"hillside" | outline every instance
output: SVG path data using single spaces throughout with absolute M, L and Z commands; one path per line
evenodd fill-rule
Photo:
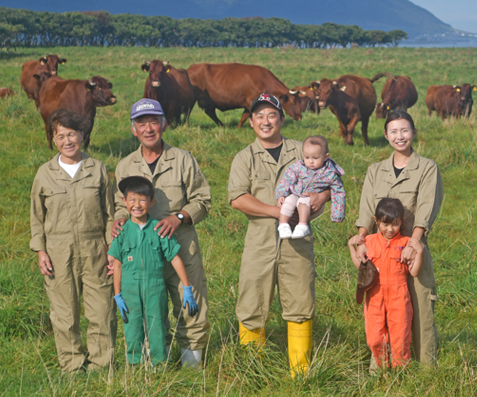
M 105 10 L 115 14 L 128 13 L 146 15 L 165 15 L 175 18 L 184 18 L 219 19 L 227 17 L 279 17 L 289 19 L 292 23 L 305 24 L 321 24 L 325 22 L 332 22 L 343 24 L 358 25 L 366 30 L 375 29 L 388 31 L 395 29 L 403 29 L 411 37 L 427 34 L 436 34 L 450 32 L 453 28 L 440 20 L 431 13 L 407 0 L 389 0 L 385 1 L 377 0 L 296 0 L 292 2 L 288 0 L 229 0 L 179 0 L 163 2 L 148 0 L 139 0 L 133 3 L 126 0 L 85 0 L 79 3 L 71 3 L 60 0 L 47 0 L 40 2 L 33 0 L 0 0 L 0 6 L 40 11 L 61 12 L 72 11 Z

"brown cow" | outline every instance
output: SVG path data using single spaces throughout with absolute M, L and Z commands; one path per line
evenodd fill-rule
M 461 97 L 464 102 L 464 111 L 463 115 L 466 117 L 470 117 L 471 111 L 472 111 L 473 101 L 472 94 L 473 92 L 477 92 L 477 85 L 471 85 L 467 83 L 463 83 L 461 86 Z
M 310 85 L 314 91 L 318 92 L 320 98 L 318 104 L 323 109 L 329 107 L 331 111 L 337 118 L 340 125 L 340 136 L 345 138 L 345 143 L 353 146 L 353 134 L 357 122 L 361 120 L 361 115 L 358 102 L 357 100 L 338 88 L 338 85 L 331 80 L 325 78 L 318 82 L 312 82 Z
M 83 118 L 85 123 L 84 134 L 84 149 L 86 151 L 89 144 L 91 132 L 93 128 L 96 111 L 96 107 L 106 106 L 115 104 L 117 101 L 116 97 L 111 93 L 112 84 L 100 76 L 95 76 L 88 80 L 66 80 L 56 76 L 52 76 L 43 83 L 40 90 L 40 112 L 45 124 L 45 128 L 50 149 L 52 149 L 52 136 L 49 135 L 47 127 L 47 121 L 50 114 L 58 108 L 65 108 L 78 114 Z
M 7 87 L 0 87 L 0 98 L 5 98 L 11 96 L 15 94 L 13 90 Z
M 385 73 L 379 73 L 371 79 L 353 75 L 343 75 L 336 79 L 332 80 L 333 84 L 337 85 L 339 89 L 347 94 L 356 100 L 358 104 L 361 117 L 361 127 L 363 138 L 366 144 L 369 144 L 368 133 L 367 135 L 369 119 L 376 105 L 376 93 L 373 84 L 374 82 L 385 75 Z M 326 103 L 327 98 L 322 98 L 320 93 L 320 103 L 322 100 Z
M 432 115 L 432 111 L 436 111 L 435 104 L 435 97 L 437 92 L 441 86 L 437 85 L 432 85 L 428 88 L 427 93 L 425 98 L 425 102 L 428 109 L 428 115 L 430 116 Z
M 180 124 L 181 113 L 185 115 L 185 122 L 187 122 L 191 111 L 195 103 L 194 91 L 190 81 L 186 70 L 173 68 L 168 62 L 163 62 L 159 60 L 154 60 L 150 62 L 145 61 L 141 68 L 144 71 L 149 73 L 145 83 L 143 98 L 148 98 L 156 100 L 161 103 L 167 122 L 172 125 L 173 122 Z
M 191 65 L 187 70 L 191 82 L 194 87 L 195 97 L 199 105 L 211 119 L 220 126 L 224 124 L 216 117 L 216 109 L 223 111 L 240 108 L 244 109 L 238 128 L 242 126 L 249 116 L 249 109 L 253 99 L 264 92 L 274 95 L 279 98 L 286 113 L 296 120 L 301 120 L 301 112 L 299 106 L 298 92 L 290 91 L 272 72 L 265 68 L 257 65 L 249 65 L 237 63 L 230 63 L 214 64 L 205 63 Z
M 301 112 L 309 111 L 314 112 L 319 115 L 320 109 L 318 105 L 318 100 L 319 98 L 316 92 L 312 87 L 308 86 L 301 86 L 299 87 L 295 87 L 290 91 L 293 92 L 298 91 L 298 96 L 300 107 Z
M 58 66 L 60 64 L 64 64 L 68 61 L 64 58 L 61 58 L 57 55 L 50 54 L 42 57 L 37 60 L 28 61 L 23 64 L 20 80 L 21 85 L 26 94 L 29 99 L 33 99 L 37 108 L 38 108 L 40 103 L 39 98 L 40 85 L 39 80 L 33 77 L 34 74 L 40 75 L 41 72 L 50 72 L 52 76 L 57 74 Z
M 442 121 L 443 120 L 450 116 L 454 116 L 459 119 L 464 113 L 465 109 L 465 103 L 461 95 L 461 87 L 459 86 L 444 85 L 439 87 L 435 93 L 434 98 L 435 108 L 437 115 L 442 117 Z
M 408 76 L 391 76 L 386 82 L 381 93 L 382 102 L 376 105 L 376 116 L 378 119 L 387 117 L 388 112 L 397 109 L 407 111 L 408 108 L 413 106 L 417 102 L 418 96 L 416 88 Z

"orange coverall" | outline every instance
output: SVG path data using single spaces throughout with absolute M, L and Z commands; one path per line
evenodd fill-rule
M 384 361 L 388 366 L 389 354 L 387 350 L 387 344 L 391 345 L 392 367 L 404 365 L 410 361 L 411 329 L 413 312 L 407 284 L 408 267 L 398 261 L 401 256 L 401 252 L 408 242 L 409 237 L 404 237 L 399 233 L 388 242 L 381 233 L 366 236 L 365 240 L 368 251 L 367 255 L 379 271 L 379 281 L 374 287 L 367 291 L 364 310 L 367 343 L 379 365 Z

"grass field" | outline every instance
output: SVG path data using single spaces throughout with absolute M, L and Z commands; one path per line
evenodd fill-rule
M 465 120 L 441 120 L 427 115 L 424 99 L 427 87 L 432 84 L 477 83 L 477 49 L 444 49 L 398 48 L 315 50 L 278 49 L 227 49 L 69 48 L 19 50 L 10 54 L 0 53 L 0 85 L 12 88 L 18 95 L 0 102 L 0 396 L 99 396 L 204 395 L 425 396 L 477 396 L 477 227 L 473 224 L 477 217 L 477 112 Z M 111 369 L 72 376 L 62 375 L 58 367 L 53 335 L 48 316 L 49 308 L 35 254 L 29 251 L 29 224 L 30 188 L 38 167 L 54 155 L 48 148 L 42 120 L 34 105 L 21 90 L 19 82 L 22 63 L 49 53 L 59 53 L 69 61 L 58 70 L 63 78 L 88 78 L 99 74 L 111 81 L 118 101 L 117 105 L 98 109 L 88 154 L 103 161 L 112 175 L 119 160 L 138 147 L 129 129 L 130 106 L 142 96 L 146 74 L 139 68 L 144 60 L 160 59 L 170 61 L 175 68 L 203 62 L 238 62 L 258 64 L 270 69 L 289 87 L 307 84 L 313 80 L 351 73 L 369 77 L 383 71 L 410 76 L 418 89 L 419 101 L 410 111 L 419 131 L 414 147 L 419 154 L 433 159 L 438 163 L 444 180 L 445 198 L 429 240 L 433 256 L 439 296 L 435 315 L 439 336 L 438 367 L 428 368 L 413 364 L 404 369 L 372 376 L 367 372 L 371 355 L 366 345 L 362 308 L 354 302 L 356 274 L 347 250 L 347 239 L 354 234 L 363 180 L 368 166 L 389 156 L 392 152 L 382 134 L 383 121 L 372 117 L 369 128 L 370 146 L 364 147 L 359 122 L 354 147 L 348 147 L 340 140 L 338 123 L 328 109 L 318 115 L 306 113 L 300 123 L 287 118 L 283 132 L 288 137 L 301 140 L 312 134 L 323 134 L 329 139 L 331 156 L 344 168 L 348 208 L 346 220 L 340 224 L 331 223 L 328 203 L 326 213 L 313 224 L 317 272 L 313 359 L 309 379 L 291 382 L 287 362 L 286 322 L 281 318 L 279 303 L 275 300 L 267 328 L 268 346 L 260 358 L 238 345 L 235 311 L 240 261 L 246 227 L 245 215 L 231 209 L 227 201 L 227 182 L 231 162 L 237 152 L 253 141 L 255 133 L 249 128 L 235 129 L 241 114 L 240 110 L 217 114 L 226 126 L 220 129 L 197 107 L 193 110 L 189 125 L 167 130 L 164 138 L 170 144 L 189 150 L 197 159 L 211 186 L 214 201 L 209 217 L 197 227 L 208 281 L 211 330 L 205 357 L 206 370 L 202 371 L 185 370 L 172 363 L 161 373 L 152 373 L 143 367 L 131 374 L 125 366 L 123 331 L 120 324 L 115 363 Z M 385 81 L 374 83 L 378 96 Z M 180 349 L 174 346 L 173 359 L 178 361 Z

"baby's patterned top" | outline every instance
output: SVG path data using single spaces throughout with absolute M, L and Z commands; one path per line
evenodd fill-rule
M 301 197 L 305 192 L 312 193 L 318 193 L 331 188 L 331 220 L 335 222 L 341 222 L 345 219 L 346 201 L 346 195 L 341 177 L 345 173 L 343 169 L 331 159 L 328 159 L 321 168 L 314 170 L 307 168 L 302 159 L 292 164 L 286 171 L 281 181 L 276 190 L 275 195 L 276 198 L 283 197 L 288 197 L 291 193 Z

